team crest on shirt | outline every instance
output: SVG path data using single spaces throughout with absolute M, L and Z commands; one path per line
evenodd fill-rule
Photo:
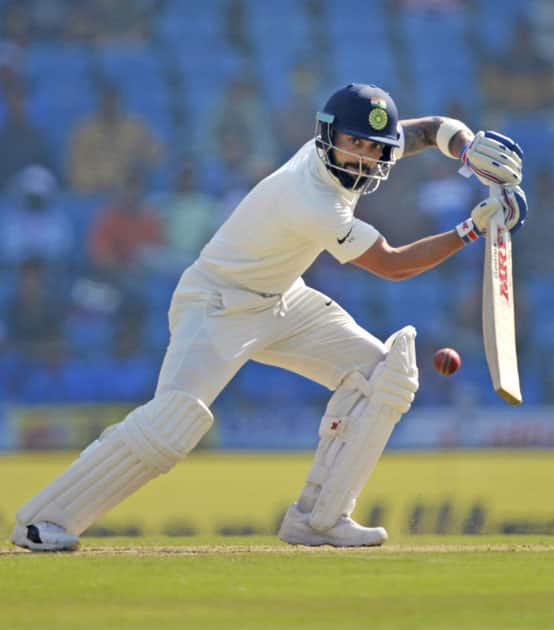
M 388 120 L 388 115 L 386 110 L 379 106 L 375 107 L 370 111 L 368 119 L 371 127 L 376 130 L 379 131 L 386 127 Z M 373 98 L 372 103 L 373 105 Z

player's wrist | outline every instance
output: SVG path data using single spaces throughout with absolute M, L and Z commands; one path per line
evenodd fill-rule
M 457 234 L 464 242 L 466 244 L 473 242 L 481 236 L 481 232 L 474 222 L 472 218 L 469 217 L 461 223 L 457 225 L 455 229 Z
M 472 140 L 468 140 L 464 145 L 461 150 L 460 155 L 460 160 L 463 166 L 466 166 L 468 161 L 467 154 L 469 148 L 472 142 Z
M 447 157 L 454 159 L 459 159 L 466 144 L 471 142 L 474 133 L 462 122 L 456 119 L 448 118 L 443 118 L 437 132 L 436 140 L 437 148 Z M 460 146 L 458 143 L 464 143 Z M 453 144 L 458 146 L 450 146 Z

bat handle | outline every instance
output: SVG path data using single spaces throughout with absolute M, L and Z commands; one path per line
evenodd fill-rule
M 500 184 L 494 183 L 490 183 L 489 186 L 491 196 L 500 196 L 502 193 L 503 186 Z
M 489 184 L 490 194 L 492 196 L 498 197 L 502 197 L 503 193 L 503 186 L 500 184 L 494 183 Z M 499 209 L 495 214 L 491 216 L 490 220 L 494 220 L 493 219 L 502 224 L 505 224 L 505 219 L 503 210 Z

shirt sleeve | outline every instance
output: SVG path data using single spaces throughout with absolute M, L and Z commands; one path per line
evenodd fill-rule
M 378 231 L 371 225 L 353 216 L 353 210 L 334 198 L 330 204 L 328 200 L 317 207 L 312 207 L 304 214 L 302 224 L 305 234 L 309 235 L 310 240 L 317 242 L 321 249 L 327 251 L 341 263 L 346 263 L 358 257 L 374 244 L 380 235 Z
M 349 224 L 344 226 L 341 232 L 335 231 L 334 233 L 327 236 L 325 248 L 333 257 L 343 264 L 357 258 L 370 248 L 376 241 L 380 235 L 378 231 L 371 225 L 354 217 Z

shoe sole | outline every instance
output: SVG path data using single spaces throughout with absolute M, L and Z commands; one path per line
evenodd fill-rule
M 55 545 L 51 545 L 44 543 L 39 546 L 35 546 L 34 547 L 35 543 L 28 543 L 30 544 L 16 542 L 12 540 L 12 543 L 16 546 L 34 552 L 58 552 L 62 553 L 67 552 L 69 553 L 75 551 L 79 548 L 79 544 L 72 547 L 67 546 L 61 547 Z
M 29 540 L 26 535 L 17 530 L 12 534 L 11 541 L 15 546 L 35 552 L 69 552 L 77 550 L 81 544 L 78 540 L 74 543 L 69 543 L 63 546 L 53 543 L 35 543 Z
M 297 545 L 306 546 L 322 546 L 326 545 L 338 548 L 359 547 L 369 547 L 382 546 L 387 539 L 383 539 L 378 541 L 372 542 L 359 543 L 345 544 L 331 541 L 331 540 L 323 538 L 314 538 L 307 542 L 306 539 L 297 539 L 293 537 L 288 538 L 288 539 L 283 536 L 279 535 L 280 540 L 289 544 L 299 546 Z

